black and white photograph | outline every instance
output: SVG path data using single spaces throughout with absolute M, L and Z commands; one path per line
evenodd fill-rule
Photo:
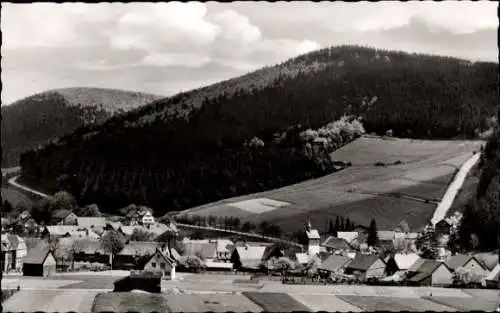
M 1 3 L 1 311 L 6 312 L 320 312 L 427 311 L 450 312 L 483 311 L 500 313 L 500 130 L 499 3 L 495 1 L 294 1 L 174 2 L 61 2 Z

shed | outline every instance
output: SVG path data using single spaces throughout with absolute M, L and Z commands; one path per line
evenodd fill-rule
M 129 276 L 119 279 L 114 282 L 114 292 L 129 292 L 133 290 L 142 290 L 147 292 L 156 293 L 161 293 L 161 283 L 162 273 L 155 271 L 132 271 Z
M 46 277 L 54 275 L 56 272 L 56 261 L 54 256 L 52 252 L 46 247 L 35 247 L 29 251 L 24 259 L 23 268 L 23 276 L 41 276 Z
M 444 219 L 442 220 L 441 220 L 435 224 L 435 232 L 437 236 L 449 234 L 450 233 L 451 225 L 449 222 Z
M 266 246 L 250 246 L 248 245 L 243 247 L 239 247 L 239 246 L 234 249 L 231 257 L 231 261 L 235 269 L 245 268 L 246 269 L 255 269 L 259 268 L 263 258 L 266 248 Z
M 409 270 L 420 258 L 419 254 L 414 253 L 410 253 L 406 254 L 402 253 L 398 253 L 388 258 L 386 262 L 387 266 L 387 274 L 392 275 L 397 272 L 405 272 Z M 393 265 L 389 269 L 389 264 Z

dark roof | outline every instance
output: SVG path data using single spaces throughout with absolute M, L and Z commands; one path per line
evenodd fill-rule
M 348 268 L 365 271 L 374 263 L 379 259 L 380 259 L 380 257 L 376 255 L 364 255 L 358 252 L 355 256 L 354 260 L 348 265 Z
M 153 254 L 156 250 L 157 248 L 161 247 L 162 244 L 157 242 L 148 242 L 134 241 L 130 241 L 129 243 L 125 245 L 123 249 L 117 254 L 122 255 L 129 255 L 133 256 L 136 255 L 140 256 L 149 255 Z
M 455 270 L 456 269 L 463 266 L 472 259 L 474 258 L 473 256 L 469 255 L 458 254 L 448 258 L 447 262 L 446 260 L 446 265 L 451 269 Z M 482 263 L 481 266 L 483 266 Z
M 416 269 L 416 274 L 410 277 L 409 280 L 415 282 L 419 282 L 427 278 L 432 275 L 437 268 L 442 265 L 442 264 L 446 266 L 447 265 L 443 263 L 435 260 L 426 259 L 424 259 L 420 262 L 420 266 Z
M 151 257 L 147 260 L 146 264 L 150 262 L 152 258 L 153 258 L 158 255 L 159 255 L 168 263 L 172 265 L 176 262 L 170 258 L 162 253 L 159 249 L 156 249 L 155 253 L 151 255 Z
M 262 258 L 263 260 L 267 260 L 273 252 L 274 252 L 278 249 L 279 250 L 281 250 L 279 246 L 279 245 L 274 244 L 276 245 L 268 246 L 266 248 L 264 254 Z M 282 256 L 284 256 L 284 253 L 281 253 Z
M 322 244 L 322 246 L 338 250 L 344 250 L 351 249 L 351 247 L 344 239 L 335 237 L 333 236 L 329 236 Z
M 436 226 L 451 226 L 449 222 L 444 219 L 441 220 L 434 225 Z
M 49 247 L 38 246 L 36 247 L 31 249 L 23 259 L 23 263 L 28 264 L 43 264 L 45 260 L 49 253 L 51 253 L 48 248 Z
M 331 255 L 325 260 L 324 260 L 319 268 L 325 270 L 334 272 L 335 271 L 339 270 L 343 267 L 349 262 L 351 261 L 350 258 L 344 256 L 336 255 Z
M 72 211 L 63 209 L 57 211 L 52 214 L 52 218 L 61 220 L 65 218 L 72 213 Z

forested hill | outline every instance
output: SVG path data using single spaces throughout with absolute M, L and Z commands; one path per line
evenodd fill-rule
M 99 204 L 102 211 L 113 211 L 130 203 L 149 205 L 159 213 L 184 209 L 225 198 L 279 187 L 331 172 L 331 163 L 304 157 L 299 133 L 309 128 L 317 129 L 347 114 L 361 117 L 366 131 L 383 134 L 391 129 L 395 136 L 419 138 L 440 138 L 473 137 L 487 128 L 490 117 L 495 115 L 498 103 L 498 63 L 474 63 L 452 58 L 404 53 L 349 46 L 324 49 L 303 55 L 272 67 L 268 67 L 247 75 L 207 87 L 156 101 L 135 111 L 112 118 L 102 125 L 84 127 L 42 150 L 24 154 L 20 159 L 25 181 L 54 189 L 66 188 L 82 202 Z M 340 135 L 337 143 L 343 144 L 351 138 Z M 253 145 L 244 144 L 254 137 Z
M 10 105 L 1 107 L 2 120 L 1 125 L 2 167 L 12 166 L 17 164 L 20 153 L 37 147 L 46 143 L 47 141 L 70 133 L 79 127 L 84 125 L 102 122 L 114 114 L 126 112 L 160 98 L 160 96 L 142 93 L 111 89 L 93 88 L 83 88 L 69 88 L 53 90 L 33 95 L 15 102 Z

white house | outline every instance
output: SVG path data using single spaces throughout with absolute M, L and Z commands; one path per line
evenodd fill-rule
M 2 244 L 2 271 L 8 272 L 11 271 L 21 271 L 24 257 L 27 255 L 27 248 L 24 240 L 20 237 L 16 235 L 11 235 L 1 234 Z
M 150 225 L 154 223 L 155 221 L 155 220 L 152 214 L 148 210 L 142 217 L 142 224 L 145 225 Z
M 161 271 L 164 276 L 170 277 L 171 280 L 175 280 L 175 271 L 176 265 L 175 261 L 170 258 L 164 254 L 157 248 L 155 252 L 146 263 L 143 270 L 156 271 Z

